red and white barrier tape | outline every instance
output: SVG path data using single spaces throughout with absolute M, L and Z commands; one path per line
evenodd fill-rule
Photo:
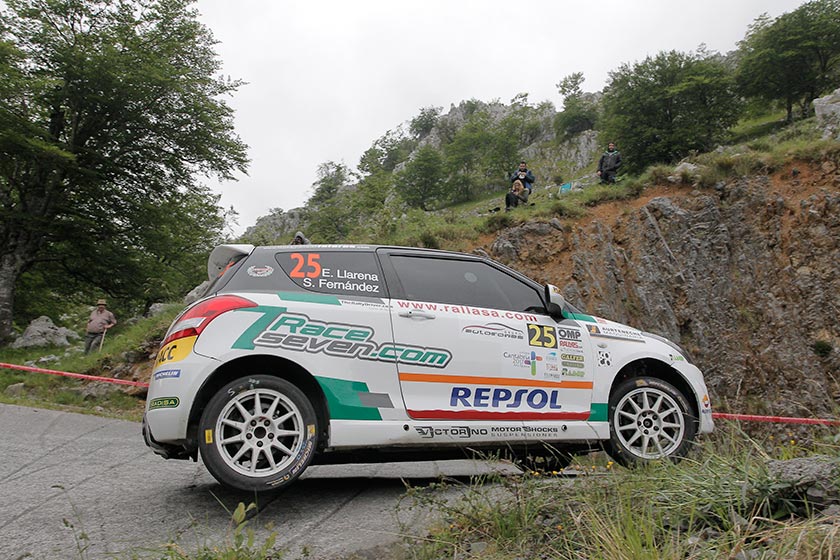
M 840 426 L 840 421 L 836 420 L 774 416 L 767 416 L 724 413 L 713 413 L 712 416 L 717 419 L 747 421 L 776 423 L 797 424 L 825 425 L 830 426 Z
M 148 383 L 125 380 L 121 379 L 96 376 L 33 367 L 4 363 L 0 362 L 0 368 L 48 374 L 89 380 L 105 382 L 116 384 L 143 387 L 149 387 Z
M 840 420 L 769 416 L 725 413 L 712 413 L 713 419 L 764 422 L 790 424 L 798 424 L 840 426 Z M 140 387 L 149 387 L 148 383 L 74 373 L 5 363 L 0 362 L 0 368 L 56 375 L 74 378 Z

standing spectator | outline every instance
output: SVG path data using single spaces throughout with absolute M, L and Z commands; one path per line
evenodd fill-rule
M 86 333 L 84 353 L 88 354 L 92 348 L 99 345 L 105 332 L 110 328 L 114 326 L 117 322 L 113 313 L 106 309 L 106 299 L 98 299 L 96 308 L 91 314 L 86 329 Z
M 525 161 L 521 161 L 517 170 L 515 170 L 510 177 L 511 184 L 518 179 L 529 194 L 532 192 L 533 185 L 535 182 L 535 176 L 529 169 L 528 171 Z
M 616 181 L 616 173 L 622 163 L 621 156 L 614 143 L 610 142 L 607 149 L 600 158 L 597 173 L 601 180 L 601 184 L 614 184 Z
M 516 207 L 521 203 L 527 203 L 529 195 L 529 191 L 524 187 L 521 181 L 517 179 L 513 183 L 510 191 L 506 193 L 505 202 L 506 206 L 505 211 L 510 211 L 512 207 Z
M 307 245 L 312 243 L 308 240 L 301 231 L 297 231 L 290 245 Z

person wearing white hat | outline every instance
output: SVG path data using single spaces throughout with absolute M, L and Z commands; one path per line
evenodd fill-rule
M 106 299 L 99 299 L 97 302 L 97 307 L 93 310 L 87 323 L 84 353 L 88 354 L 93 348 L 98 346 L 106 330 L 114 326 L 117 322 L 113 313 L 106 309 Z

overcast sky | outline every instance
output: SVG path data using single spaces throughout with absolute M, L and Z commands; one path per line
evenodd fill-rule
M 236 110 L 236 131 L 249 147 L 249 174 L 234 182 L 207 182 L 222 195 L 221 204 L 239 212 L 237 235 L 273 208 L 289 209 L 302 206 L 311 193 L 318 165 L 327 161 L 342 162 L 355 169 L 363 152 L 384 133 L 417 115 L 423 106 L 449 107 L 469 98 L 507 102 L 520 92 L 528 93 L 530 102 L 550 101 L 559 108 L 563 105 L 554 85 L 573 71 L 585 73 L 584 91 L 602 90 L 610 71 L 663 50 L 692 51 L 704 42 L 710 50 L 724 53 L 735 48 L 754 19 L 765 12 L 774 17 L 797 8 L 802 0 L 599 0 L 521 0 L 517 2 L 490 0 L 197 0 L 202 21 L 213 31 L 225 74 L 248 82 L 227 102 Z

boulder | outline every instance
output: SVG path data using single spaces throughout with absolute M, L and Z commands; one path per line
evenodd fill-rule
M 840 87 L 828 95 L 814 100 L 813 105 L 817 120 L 819 126 L 823 127 L 823 139 L 833 138 L 840 139 Z
M 162 313 L 166 308 L 168 304 L 162 303 L 153 303 L 149 308 L 145 315 L 147 317 L 153 317 L 158 315 Z
M 184 300 L 184 304 L 188 305 L 200 299 L 204 296 L 204 293 L 210 285 L 210 281 L 206 280 L 196 287 L 185 296 Z
M 15 398 L 25 396 L 26 390 L 25 383 L 21 382 L 20 383 L 12 384 L 6 387 L 4 392 L 6 396 Z
M 42 316 L 33 320 L 26 329 L 23 334 L 12 343 L 11 347 L 15 349 L 33 347 L 56 346 L 70 346 L 69 340 L 79 340 L 80 336 L 75 332 L 69 329 L 62 327 L 57 327 L 48 316 Z
M 672 175 L 668 176 L 667 179 L 669 182 L 677 184 L 686 182 L 693 182 L 698 177 L 698 166 L 688 162 L 683 162 L 678 165 L 675 168 Z

